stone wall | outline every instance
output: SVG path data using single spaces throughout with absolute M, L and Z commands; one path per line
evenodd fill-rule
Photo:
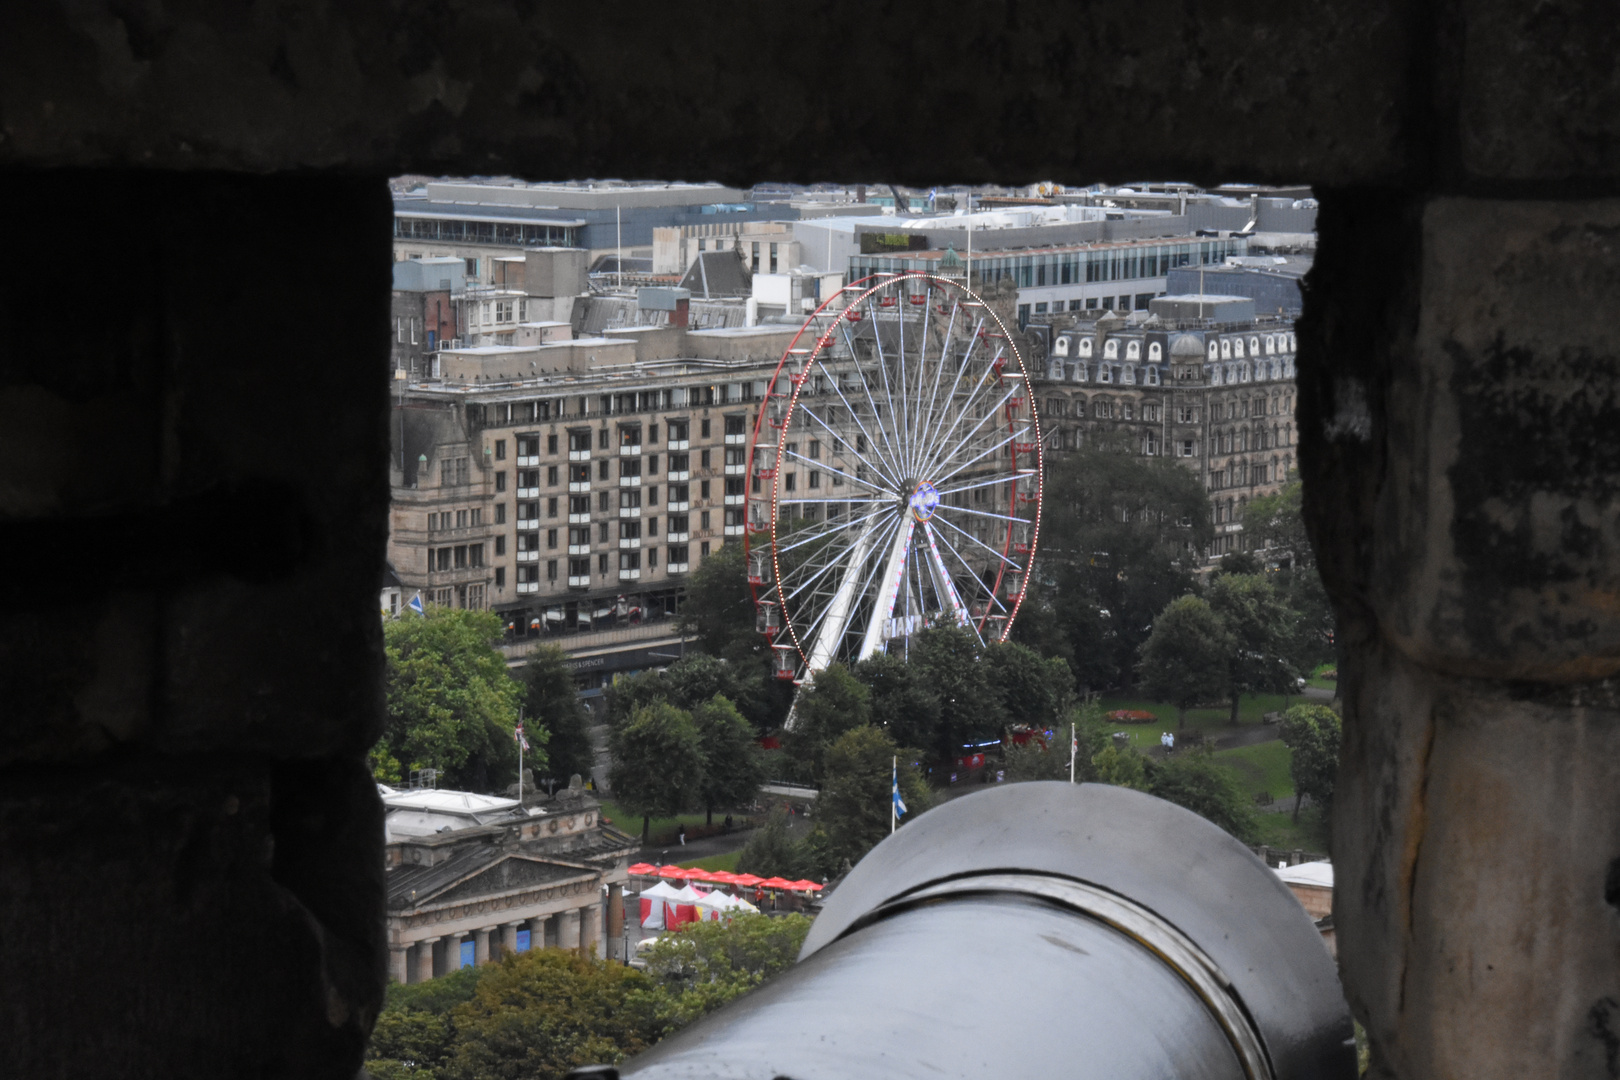
M 1321 197 L 1320 246 L 1300 328 L 1300 422 L 1307 509 L 1340 619 L 1346 736 L 1334 848 L 1343 970 L 1382 1077 L 1620 1076 L 1620 817 L 1616 703 L 1615 326 L 1620 24 L 1604 5 L 1306 0 L 1298 4 L 948 4 L 900 16 L 837 0 L 776 20 L 754 5 L 525 6 L 513 3 L 297 5 L 53 3 L 0 5 L 0 179 L 11 247 L 0 281 L 8 334 L 0 343 L 0 540 L 23 572 L 0 599 L 0 670 L 7 738 L 0 745 L 0 1071 L 10 1075 L 351 1075 L 383 978 L 378 808 L 359 762 L 379 723 L 377 587 L 384 541 L 390 215 L 384 177 L 400 172 L 863 181 L 1221 179 L 1311 181 Z M 80 249 L 142 268 L 47 341 L 29 319 L 69 296 L 39 253 Z M 297 341 L 263 325 L 264 311 L 295 311 Z M 319 292 L 303 283 L 305 251 L 324 253 Z M 751 49 L 714 51 L 742 31 Z

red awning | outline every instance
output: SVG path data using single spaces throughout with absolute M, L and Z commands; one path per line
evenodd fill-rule
M 736 876 L 733 883 L 740 886 L 751 887 L 762 883 L 765 880 L 752 874 L 743 874 Z
M 820 884 L 809 880 L 800 880 L 791 883 L 789 887 L 795 890 L 814 891 L 820 891 L 825 887 Z
M 628 867 L 627 873 L 634 876 L 651 876 L 657 874 L 658 868 L 652 864 L 644 863 L 638 863 Z
M 789 889 L 793 888 L 793 883 L 779 877 L 773 877 L 759 882 L 762 887 L 771 888 Z

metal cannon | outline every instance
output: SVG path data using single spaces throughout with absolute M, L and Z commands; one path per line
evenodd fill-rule
M 1230 835 L 1185 809 L 1130 789 L 1091 784 L 1025 783 L 988 790 L 941 805 L 883 841 L 854 868 L 817 918 L 793 969 L 619 1067 L 578 1070 L 573 1077 L 624 1075 L 642 1080 L 825 1080 L 1062 1077 L 1098 1080 L 1349 1080 L 1357 1074 L 1352 1026 L 1333 960 L 1309 917 L 1274 873 Z

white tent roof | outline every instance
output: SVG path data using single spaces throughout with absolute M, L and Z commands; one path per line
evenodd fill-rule
M 639 895 L 643 898 L 654 899 L 677 900 L 683 898 L 681 890 L 676 890 L 666 881 L 659 881 L 658 883 L 642 890 Z
M 1334 876 L 1332 863 L 1324 861 L 1316 861 L 1278 869 L 1274 871 L 1284 883 L 1323 887 L 1331 889 L 1334 885 Z
M 689 882 L 674 894 L 676 898 L 687 903 L 696 903 L 704 899 L 705 894 L 698 892 Z

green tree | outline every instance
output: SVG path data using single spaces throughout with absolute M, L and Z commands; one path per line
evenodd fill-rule
M 1131 746 L 1120 747 L 1110 743 L 1095 754 L 1091 761 L 1097 782 L 1146 791 L 1148 787 L 1145 758 Z
M 565 785 L 571 775 L 590 776 L 595 752 L 589 737 L 585 711 L 579 701 L 571 672 L 566 665 L 566 656 L 559 647 L 547 643 L 530 653 L 518 676 L 522 691 L 523 716 L 533 745 L 535 732 L 542 729 L 546 732 L 545 744 L 550 774 Z M 525 766 L 530 761 L 526 753 Z
M 910 662 L 914 664 L 936 703 L 931 740 L 923 744 L 940 761 L 947 764 L 959 755 L 966 742 L 999 738 L 1008 720 L 1000 696 L 992 687 L 979 643 L 969 630 L 952 625 L 928 628 L 911 638 Z
M 938 709 L 937 699 L 920 667 L 912 665 L 900 657 L 880 652 L 857 664 L 851 671 L 869 690 L 871 723 L 883 730 L 901 746 L 932 746 Z
M 660 683 L 669 700 L 680 708 L 693 709 L 719 695 L 735 703 L 739 690 L 739 681 L 734 667 L 723 659 L 703 653 L 693 652 L 680 658 L 662 673 Z
M 1207 592 L 1207 601 L 1230 636 L 1232 649 L 1227 660 L 1232 723 L 1236 725 L 1242 693 L 1290 693 L 1299 674 L 1292 661 L 1296 615 L 1264 575 L 1229 573 L 1216 576 Z
M 786 756 L 793 765 L 798 779 L 819 785 L 825 781 L 825 752 L 844 732 L 870 723 L 870 691 L 841 664 L 835 663 L 815 675 L 814 680 L 802 687 L 793 708 L 791 729 L 784 733 L 783 748 Z
M 558 1080 L 571 1070 L 587 1064 L 617 1062 L 650 1046 L 663 1032 L 651 979 L 632 968 L 581 957 L 572 950 L 539 949 L 506 956 L 483 970 L 470 999 L 452 1012 L 457 1036 L 453 1055 L 442 1071 L 445 1080 Z
M 813 864 L 812 854 L 808 849 L 805 841 L 794 837 L 786 813 L 779 806 L 770 811 L 761 825 L 752 831 L 738 856 L 736 865 L 738 873 L 751 873 L 761 877 L 781 876 L 789 880 L 821 873 L 821 868 Z
M 889 833 L 894 761 L 899 758 L 898 772 L 902 798 L 909 810 L 901 822 L 908 822 L 930 805 L 932 795 L 908 759 L 885 733 L 870 725 L 847 731 L 829 747 L 826 756 L 826 781 L 817 800 L 817 824 L 826 833 L 828 854 L 833 860 L 854 863 Z
M 1291 472 L 1285 484 L 1274 494 L 1259 497 L 1246 504 L 1243 515 L 1243 533 L 1252 548 L 1260 550 L 1268 559 L 1284 561 L 1296 568 L 1316 568 L 1315 556 L 1305 527 L 1303 513 L 1303 486 L 1296 473 Z
M 1152 794 L 1197 813 L 1245 843 L 1254 843 L 1258 828 L 1252 809 L 1230 772 L 1215 763 L 1208 751 L 1191 750 L 1177 753 L 1170 758 L 1149 763 L 1147 791 Z
M 495 646 L 502 638 L 502 624 L 494 613 L 432 606 L 423 616 L 407 615 L 384 624 L 387 720 L 382 740 L 373 753 L 373 762 L 397 761 L 402 780 L 414 769 L 437 768 L 444 786 L 483 791 L 515 781 L 517 751 L 512 736 L 522 689 L 509 675 L 504 658 Z M 538 732 L 531 741 L 534 764 L 545 765 L 544 737 Z
M 1307 795 L 1321 808 L 1325 822 L 1330 817 L 1342 734 L 1340 716 L 1329 707 L 1313 704 L 1298 704 L 1284 712 L 1280 727 L 1281 740 L 1291 749 L 1290 767 L 1296 793 L 1293 820 L 1297 822 L 1302 800 Z
M 1229 686 L 1229 661 L 1234 645 L 1220 619 L 1203 599 L 1190 595 L 1171 601 L 1154 621 L 1151 633 L 1143 646 L 1140 666 L 1143 692 L 1177 707 L 1179 724 L 1184 726 L 1186 709 L 1193 704 L 1220 696 Z
M 706 810 L 707 822 L 712 825 L 714 808 L 718 806 L 735 806 L 752 800 L 764 778 L 763 762 L 751 727 L 728 699 L 717 692 L 710 700 L 696 705 L 691 714 L 699 735 L 703 766 L 698 795 Z
M 762 984 L 794 963 L 812 922 L 807 916 L 795 913 L 773 918 L 762 914 L 741 914 L 724 921 L 706 921 L 687 924 L 678 931 L 665 936 L 643 954 L 649 975 L 656 981 L 661 993 L 660 1025 L 667 1033 L 678 1029 Z
M 642 840 L 647 841 L 651 816 L 676 814 L 697 801 L 700 795 L 704 772 L 702 738 L 690 714 L 662 700 L 636 709 L 624 724 L 611 730 L 609 740 L 614 762 L 610 774 L 611 789 L 618 803 L 643 818 Z
M 1156 614 L 1174 598 L 1192 590 L 1202 553 L 1214 538 L 1208 498 L 1196 474 L 1164 456 L 1145 457 L 1133 436 L 1094 433 L 1085 446 L 1055 459 L 1047 472 L 1039 565 L 1044 578 L 1041 585 L 1059 619 L 1077 681 L 1087 690 L 1126 685 L 1133 680 L 1135 660 Z
M 1059 657 L 1043 658 L 1031 648 L 1012 642 L 990 645 L 983 656 L 987 681 L 998 700 L 1008 723 L 1025 725 L 1042 730 L 1050 728 L 1066 715 L 1074 697 L 1074 679 L 1067 662 Z
M 690 576 L 680 612 L 680 624 L 683 632 L 695 634 L 700 648 L 713 657 L 728 657 L 740 644 L 752 645 L 758 636 L 755 630 L 755 609 L 746 576 L 745 557 L 741 543 L 727 542 L 707 556 Z

